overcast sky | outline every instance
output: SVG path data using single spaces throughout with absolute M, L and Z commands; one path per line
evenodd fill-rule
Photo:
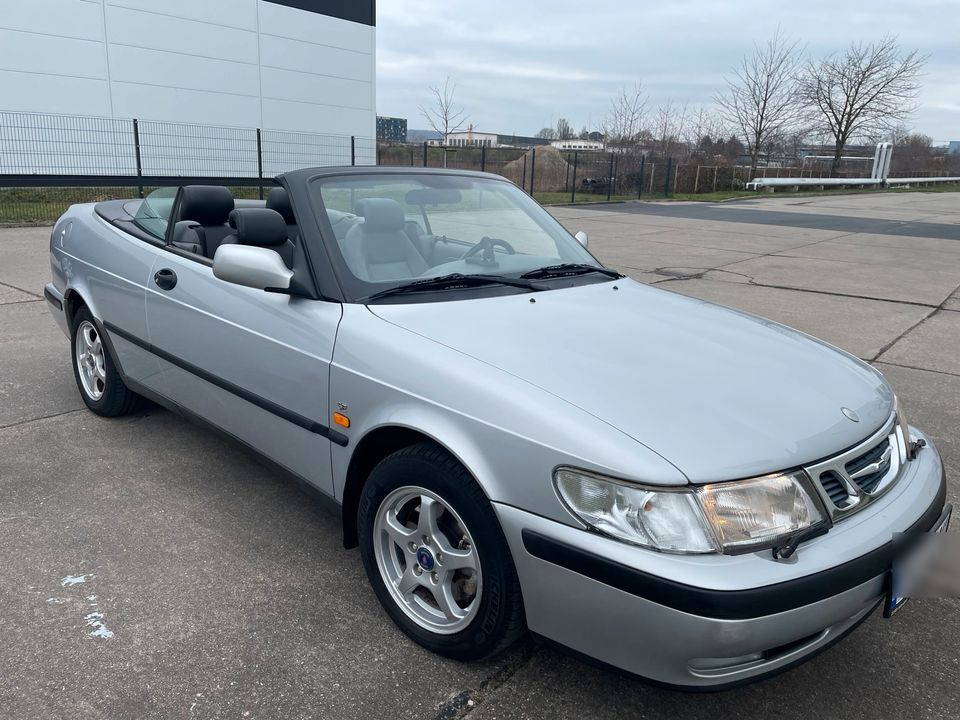
M 671 99 L 678 104 L 710 104 L 715 91 L 723 86 L 723 77 L 757 41 L 764 41 L 780 26 L 818 55 L 842 49 L 852 41 L 871 41 L 893 32 L 903 46 L 930 55 L 913 128 L 940 142 L 960 139 L 960 0 L 808 0 L 790 4 L 768 0 L 550 0 L 379 0 L 377 7 L 377 113 L 408 118 L 410 128 L 428 128 L 417 106 L 429 103 L 429 86 L 443 83 L 448 74 L 457 84 L 456 98 L 478 130 L 529 135 L 565 116 L 575 128 L 599 128 L 612 97 L 621 86 L 641 80 L 651 105 Z

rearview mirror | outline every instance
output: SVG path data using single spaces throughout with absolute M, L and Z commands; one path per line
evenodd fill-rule
M 293 273 L 285 264 L 278 253 L 268 248 L 233 244 L 222 244 L 217 248 L 213 262 L 213 273 L 215 277 L 231 283 L 262 290 L 289 290 Z
M 584 248 L 588 248 L 588 236 L 586 232 L 582 231 L 578 231 L 574 237 Z

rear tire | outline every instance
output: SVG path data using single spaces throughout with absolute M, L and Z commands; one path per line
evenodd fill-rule
M 455 458 L 434 443 L 424 442 L 399 450 L 378 463 L 364 486 L 358 512 L 359 544 L 368 578 L 378 599 L 392 620 L 414 641 L 433 652 L 458 660 L 484 660 L 504 650 L 525 632 L 525 619 L 520 585 L 509 548 L 491 504 L 472 476 Z
M 115 417 L 131 413 L 141 407 L 143 399 L 128 389 L 121 378 L 107 345 L 103 341 L 100 328 L 87 308 L 82 306 L 74 315 L 71 337 L 73 371 L 78 388 L 86 406 L 98 416 Z

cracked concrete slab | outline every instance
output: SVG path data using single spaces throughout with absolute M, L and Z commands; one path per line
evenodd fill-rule
M 929 308 L 867 299 L 840 297 L 757 286 L 748 283 L 724 282 L 712 279 L 693 279 L 689 280 L 667 280 L 658 284 L 659 287 L 749 312 L 771 319 L 827 341 L 863 359 L 872 359 L 888 344 L 932 312 Z M 711 278 L 719 277 L 717 273 L 710 273 Z M 837 317 L 842 317 L 844 322 L 838 322 Z
M 27 293 L 13 287 L 0 283 L 0 305 L 39 301 L 40 299 L 35 295 Z
M 886 300 L 919 303 L 935 307 L 940 305 L 956 288 L 960 278 L 960 271 L 940 271 L 936 269 L 899 268 L 894 273 L 865 262 L 856 263 L 812 258 L 800 258 L 780 256 L 765 256 L 726 265 L 725 269 L 749 275 L 758 283 L 762 284 Z
M 0 366 L 5 370 L 0 375 L 0 426 L 7 425 L 83 407 L 71 370 L 69 341 L 50 317 L 46 301 L 40 301 L 0 305 Z
M 633 244 L 625 245 L 621 244 L 609 245 L 598 243 L 593 247 L 593 251 L 604 263 L 621 264 L 648 271 L 652 271 L 664 267 L 680 267 L 706 269 L 733 264 L 756 256 L 748 253 L 700 247 L 692 247 L 658 242 L 642 237 Z
M 878 358 L 880 361 L 949 373 L 960 376 L 960 312 L 938 312 L 900 339 Z
M 28 228 L 4 229 L 0 230 L 0 256 L 3 260 L 0 264 L 0 282 L 42 298 L 43 286 L 50 281 L 49 250 L 50 227 L 32 227 Z

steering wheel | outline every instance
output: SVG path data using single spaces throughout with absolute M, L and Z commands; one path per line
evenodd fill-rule
M 464 260 L 483 252 L 482 259 L 486 262 L 495 262 L 494 247 L 499 246 L 503 248 L 508 254 L 513 255 L 517 253 L 511 244 L 506 241 L 501 239 L 484 236 L 481 240 L 465 252 L 461 259 Z

